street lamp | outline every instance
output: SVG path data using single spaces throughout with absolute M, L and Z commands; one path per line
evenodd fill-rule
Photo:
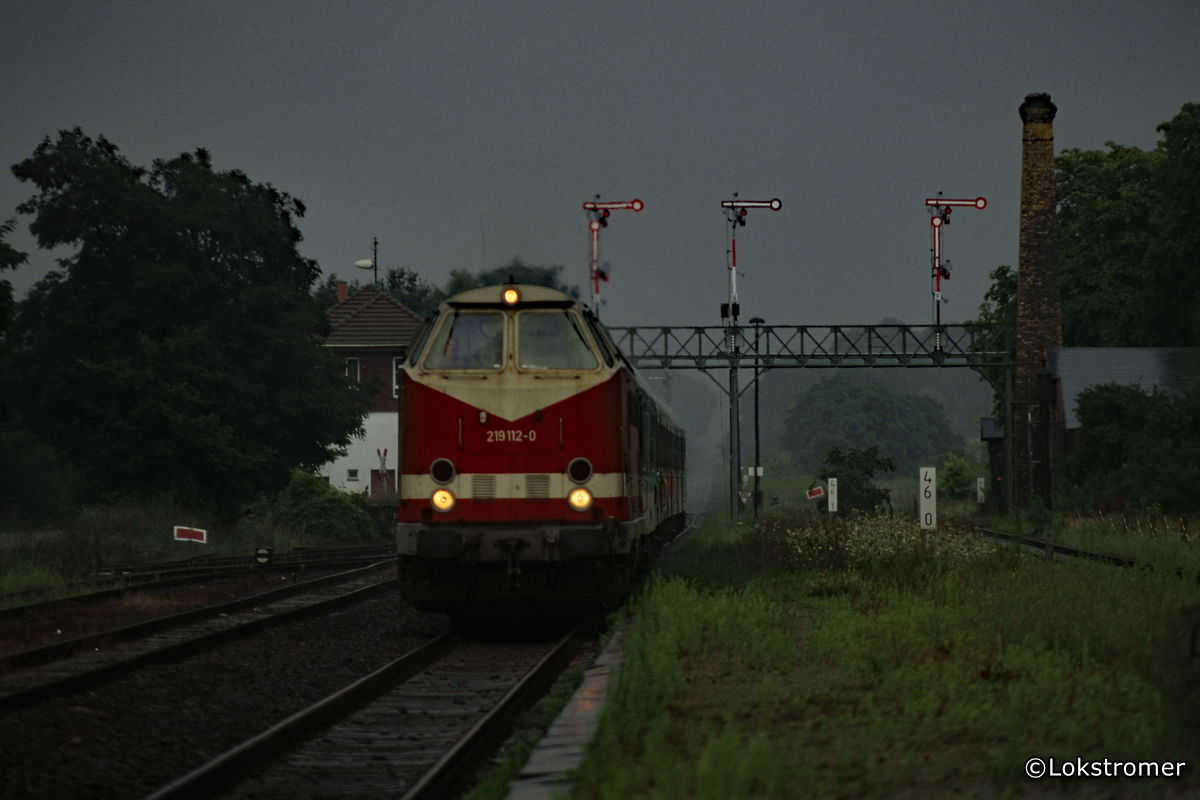
M 371 269 L 373 272 L 373 285 L 377 285 L 378 281 L 377 270 L 377 248 L 378 242 L 377 238 L 373 238 L 373 254 L 371 259 L 363 259 L 355 262 L 356 267 L 362 269 Z
M 759 317 L 751 317 L 750 322 L 754 327 L 755 332 L 754 341 L 754 460 L 755 468 L 753 498 L 753 507 L 755 518 L 757 518 L 761 504 L 760 480 L 761 476 L 760 454 L 759 417 L 759 343 L 760 327 L 765 321 Z

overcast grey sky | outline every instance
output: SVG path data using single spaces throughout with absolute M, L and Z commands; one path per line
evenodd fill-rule
M 602 315 L 609 324 L 714 324 L 726 290 L 727 229 L 718 204 L 736 190 L 746 199 L 783 199 L 781 212 L 753 211 L 737 242 L 743 319 L 756 315 L 777 324 L 870 323 L 890 315 L 912 323 L 929 321 L 929 227 L 922 200 L 942 189 L 948 197 L 987 197 L 988 208 L 956 212 L 943 245 L 955 267 L 943 319 L 973 317 L 993 266 L 1017 260 L 1020 135 L 1017 107 L 1028 92 L 1048 92 L 1057 105 L 1056 148 L 1099 148 L 1108 140 L 1149 149 L 1158 139 L 1155 126 L 1200 97 L 1200 2 L 1174 2 L 694 2 L 690 3 L 40 2 L 8 0 L 0 5 L 0 162 L 0 221 L 32 193 L 7 170 L 47 136 L 74 125 L 110 139 L 137 165 L 204 146 L 219 169 L 235 168 L 298 197 L 307 205 L 302 250 L 327 272 L 367 279 L 352 267 L 379 237 L 381 266 L 409 266 L 439 285 L 456 269 L 479 270 L 511 259 L 565 265 L 567 281 L 585 286 L 589 239 L 581 203 L 599 192 L 607 200 L 643 199 L 644 212 L 616 212 L 602 237 L 603 257 L 614 266 Z M 54 265 L 51 255 L 31 251 L 30 264 L 12 278 L 20 294 Z M 13 244 L 30 251 L 26 217 Z

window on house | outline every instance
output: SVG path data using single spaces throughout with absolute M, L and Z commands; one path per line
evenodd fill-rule
M 360 382 L 360 364 L 358 358 L 345 358 L 345 374 L 349 382 L 356 384 Z
M 358 475 L 358 469 L 347 469 L 347 481 L 355 481 L 355 482 L 359 480 Z
M 392 394 L 393 398 L 398 398 L 399 394 L 399 386 L 402 367 L 405 361 L 404 357 L 395 357 L 393 360 L 393 389 Z

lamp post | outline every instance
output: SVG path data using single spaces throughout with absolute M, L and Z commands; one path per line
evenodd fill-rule
M 755 519 L 757 518 L 761 504 L 760 480 L 761 476 L 760 454 L 759 417 L 759 344 L 760 326 L 766 321 L 759 317 L 751 317 L 750 322 L 754 327 L 755 332 L 754 341 L 754 471 L 753 507 Z
M 369 269 L 373 271 L 373 285 L 377 285 L 378 281 L 377 268 L 377 248 L 378 242 L 377 237 L 373 239 L 372 259 L 363 259 L 355 262 L 356 267 L 362 269 Z

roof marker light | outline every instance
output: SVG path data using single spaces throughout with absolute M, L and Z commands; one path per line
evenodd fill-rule
M 518 290 L 510 287 L 505 289 L 502 296 L 504 304 L 512 306 L 515 305 L 520 301 L 520 294 Z

